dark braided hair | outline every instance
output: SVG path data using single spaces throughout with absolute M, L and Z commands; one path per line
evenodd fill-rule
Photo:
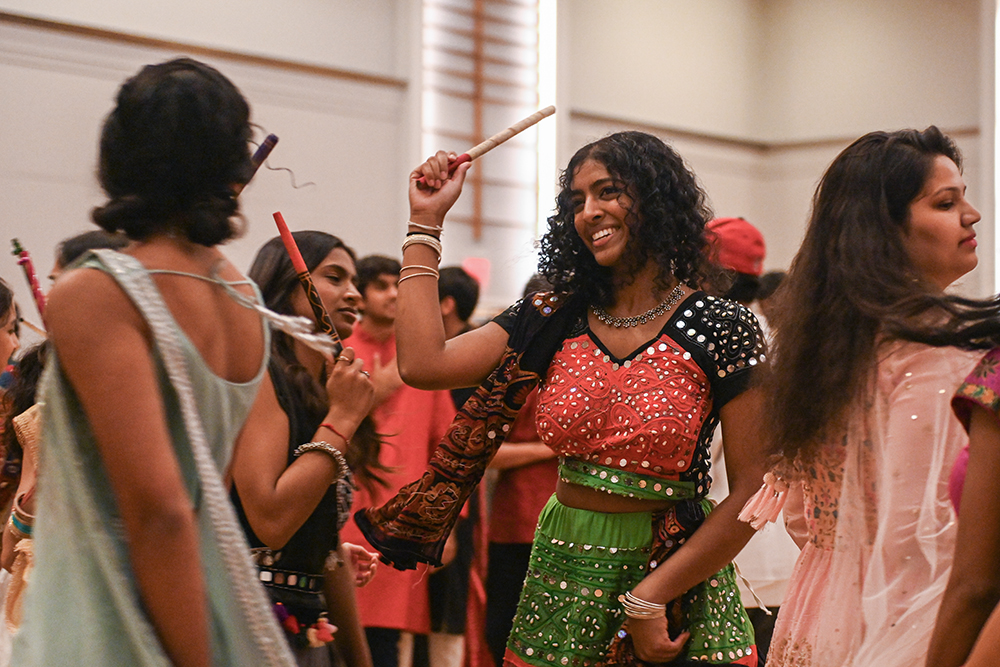
M 625 194 L 632 200 L 630 211 L 633 222 L 628 260 L 637 272 L 651 259 L 660 267 L 655 286 L 662 290 L 669 289 L 675 279 L 694 287 L 700 283 L 704 272 L 705 224 L 712 217 L 704 192 L 679 155 L 657 137 L 639 131 L 627 131 L 613 134 L 578 149 L 561 176 L 556 211 L 549 219 L 549 230 L 542 239 L 539 272 L 549 280 L 556 291 L 583 294 L 595 305 L 606 306 L 612 303 L 614 294 L 610 268 L 600 266 L 575 230 L 572 182 L 580 166 L 588 159 L 601 163 L 612 177 L 623 182 Z

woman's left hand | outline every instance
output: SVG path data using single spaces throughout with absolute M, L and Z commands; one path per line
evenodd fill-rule
M 646 662 L 655 663 L 665 663 L 674 660 L 681 652 L 690 635 L 686 630 L 675 639 L 671 639 L 668 632 L 668 623 L 666 617 L 653 619 L 645 620 L 629 618 L 627 622 L 628 630 L 632 636 L 635 653 L 638 658 Z
M 377 554 L 368 551 L 361 546 L 346 542 L 342 544 L 347 555 L 349 555 L 356 576 L 355 583 L 356 587 L 362 587 L 368 584 L 372 580 L 376 573 L 378 562 Z

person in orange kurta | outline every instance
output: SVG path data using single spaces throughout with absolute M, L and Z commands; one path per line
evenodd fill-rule
M 400 488 L 423 472 L 430 456 L 456 414 L 449 392 L 417 390 L 402 383 L 395 362 L 396 352 L 394 330 L 399 262 L 386 257 L 370 256 L 357 261 L 358 287 L 364 298 L 363 318 L 353 334 L 346 342 L 371 371 L 376 393 L 373 417 L 384 441 L 379 461 L 393 470 L 385 475 L 389 487 L 380 489 L 374 496 L 360 488 L 354 500 L 354 507 L 378 506 L 395 494 Z M 428 592 L 428 573 L 424 568 L 405 572 L 383 567 L 369 585 L 357 591 L 358 607 L 371 649 L 374 667 L 396 667 L 399 663 L 398 643 L 402 632 L 425 635 L 431 632 Z M 364 539 L 353 520 L 343 530 L 344 540 L 365 544 Z

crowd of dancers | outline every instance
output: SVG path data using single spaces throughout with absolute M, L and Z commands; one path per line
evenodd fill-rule
M 539 288 L 479 328 L 450 317 L 440 290 L 442 232 L 471 165 L 439 151 L 409 174 L 410 219 L 397 268 L 366 266 L 339 237 L 317 230 L 292 235 L 344 349 L 313 333 L 315 311 L 280 238 L 263 245 L 245 276 L 218 248 L 238 233 L 238 193 L 252 176 L 250 106 L 220 72 L 192 59 L 147 66 L 123 84 L 101 135 L 98 177 L 109 200 L 91 215 L 101 230 L 61 245 L 44 315 L 46 342 L 20 355 L 5 393 L 0 499 L 8 512 L 0 563 L 5 569 L 4 631 L 12 665 L 381 665 L 392 623 L 362 622 L 365 585 L 386 580 L 382 600 L 455 557 L 455 526 L 477 515 L 486 470 L 539 466 L 520 480 L 502 477 L 494 502 L 538 514 L 533 540 L 509 521 L 497 527 L 486 582 L 491 661 L 514 667 L 682 664 L 748 665 L 800 667 L 995 664 L 1000 650 L 1000 501 L 1000 300 L 954 297 L 946 288 L 975 267 L 977 211 L 966 197 L 960 153 L 938 128 L 869 133 L 851 144 L 831 163 L 818 186 L 804 241 L 776 297 L 767 339 L 749 306 L 721 296 L 726 279 L 710 249 L 720 233 L 694 175 L 672 147 L 642 131 L 617 132 L 578 149 L 560 177 L 555 209 L 541 242 Z M 734 559 L 756 530 L 782 517 L 800 551 L 768 645 L 760 646 L 740 594 Z M 419 414 L 421 433 L 411 480 L 392 496 L 386 450 L 401 446 L 391 418 Z M 373 310 L 352 347 L 366 285 L 389 275 L 399 310 Z M 9 359 L 18 347 L 18 316 L 10 288 L 0 283 L 0 358 Z M 728 495 L 711 501 L 713 437 L 721 425 Z M 441 410 L 398 393 L 402 383 L 423 391 L 470 388 Z M 504 441 L 531 443 L 512 457 Z M 386 565 L 418 574 L 395 580 Z

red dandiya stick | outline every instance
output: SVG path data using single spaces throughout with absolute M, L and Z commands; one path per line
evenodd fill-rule
M 342 345 L 329 314 L 324 306 L 299 249 L 280 212 L 274 212 L 273 217 L 294 269 L 311 307 L 320 332 L 330 335 L 335 344 L 334 351 L 334 356 L 339 355 L 342 350 Z
M 449 177 L 456 169 L 460 165 L 478 158 L 494 148 L 539 122 L 543 119 L 555 113 L 555 106 L 550 105 L 519 121 L 508 128 L 498 133 L 464 153 L 449 161 L 448 168 Z M 422 184 L 426 184 L 425 178 L 421 177 L 417 181 Z
M 250 176 L 249 182 L 253 177 L 272 151 L 278 141 L 278 137 L 273 134 L 269 134 L 263 141 L 251 157 L 251 161 L 253 169 Z M 233 186 L 234 193 L 238 196 L 247 184 L 237 184 Z
M 11 253 L 18 257 L 17 263 L 21 265 L 32 292 L 39 313 L 44 319 L 45 300 L 45 296 L 37 279 L 36 273 L 29 252 L 21 246 L 17 238 L 13 238 L 12 243 L 13 249 Z

